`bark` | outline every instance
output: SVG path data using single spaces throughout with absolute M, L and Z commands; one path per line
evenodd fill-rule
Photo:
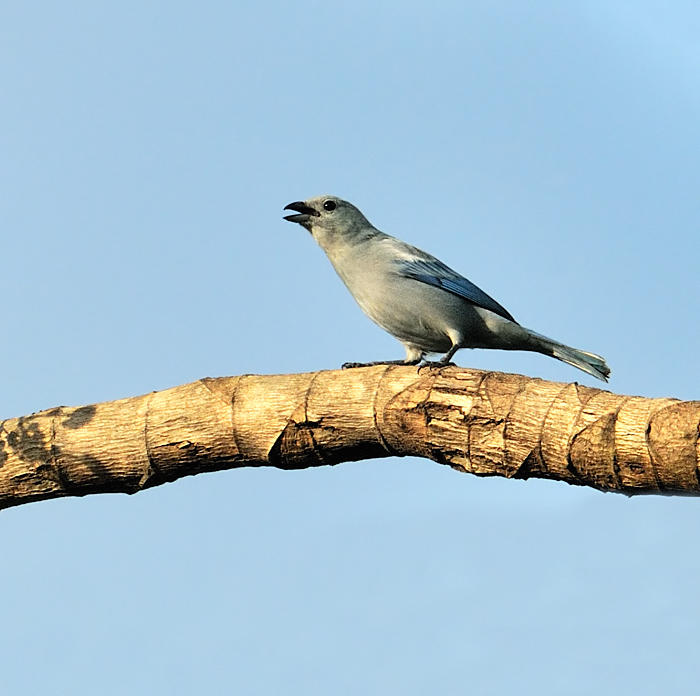
M 112 492 L 132 493 L 196 473 L 246 466 L 271 466 L 294 469 L 386 456 L 420 456 L 479 476 L 540 477 L 622 493 L 700 494 L 699 462 L 700 402 L 623 396 L 579 385 L 556 383 L 514 375 L 450 367 L 439 370 L 397 366 L 285 375 L 210 378 L 148 395 L 75 408 L 60 407 L 3 422 L 0 426 L 0 508 L 50 498 Z

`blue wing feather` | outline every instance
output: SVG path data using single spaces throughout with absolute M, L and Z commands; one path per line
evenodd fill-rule
M 509 320 L 515 322 L 513 316 L 502 306 L 477 286 L 438 260 L 416 249 L 421 256 L 413 259 L 403 259 L 398 262 L 398 270 L 402 275 L 447 291 Z

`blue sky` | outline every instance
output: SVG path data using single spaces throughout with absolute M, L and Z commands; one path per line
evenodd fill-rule
M 403 357 L 402 347 L 363 316 L 307 233 L 281 220 L 285 203 L 327 192 L 355 202 L 377 227 L 432 252 L 488 291 L 523 324 L 571 345 L 604 354 L 612 369 L 611 390 L 624 393 L 697 399 L 700 136 L 700 9 L 692 2 L 321 3 L 302 0 L 295 3 L 5 3 L 0 10 L 0 221 L 3 244 L 2 417 L 141 394 L 210 375 L 296 372 L 338 367 L 344 361 Z M 48 501 L 0 514 L 3 577 L 2 682 L 6 693 L 405 693 L 695 693 L 699 555 L 694 552 L 700 513 L 696 499 L 626 498 L 546 482 L 475 479 L 424 460 L 388 459 L 299 472 L 244 470 L 199 476 L 138 494 Z M 598 385 L 582 373 L 539 355 L 461 350 L 458 364 Z

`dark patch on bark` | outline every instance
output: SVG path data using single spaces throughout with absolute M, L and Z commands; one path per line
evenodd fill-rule
M 77 429 L 82 427 L 92 420 L 97 410 L 95 404 L 77 408 L 66 418 L 61 422 L 62 426 L 72 429 Z
M 545 477 L 547 470 L 544 464 L 540 445 L 533 448 L 525 459 L 514 472 L 505 474 L 511 478 L 527 480 L 532 476 L 541 477 Z
M 50 448 L 39 427 L 36 421 L 31 416 L 19 418 L 16 427 L 12 430 L 8 431 L 6 439 L 7 444 L 12 448 L 21 460 L 34 463 L 41 462 L 49 462 L 51 455 Z

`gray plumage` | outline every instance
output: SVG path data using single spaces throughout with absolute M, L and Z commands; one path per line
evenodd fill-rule
M 429 353 L 445 353 L 438 364 L 448 364 L 459 348 L 484 348 L 535 351 L 564 361 L 606 382 L 610 371 L 603 357 L 564 345 L 521 326 L 506 309 L 475 285 L 431 255 L 377 230 L 354 205 L 333 196 L 321 196 L 289 204 L 284 209 L 296 212 L 284 218 L 306 228 L 325 252 L 338 274 L 362 309 L 374 322 L 398 339 L 405 346 L 406 358 L 402 361 L 382 361 L 375 363 L 346 363 L 345 367 L 390 363 L 418 364 Z

